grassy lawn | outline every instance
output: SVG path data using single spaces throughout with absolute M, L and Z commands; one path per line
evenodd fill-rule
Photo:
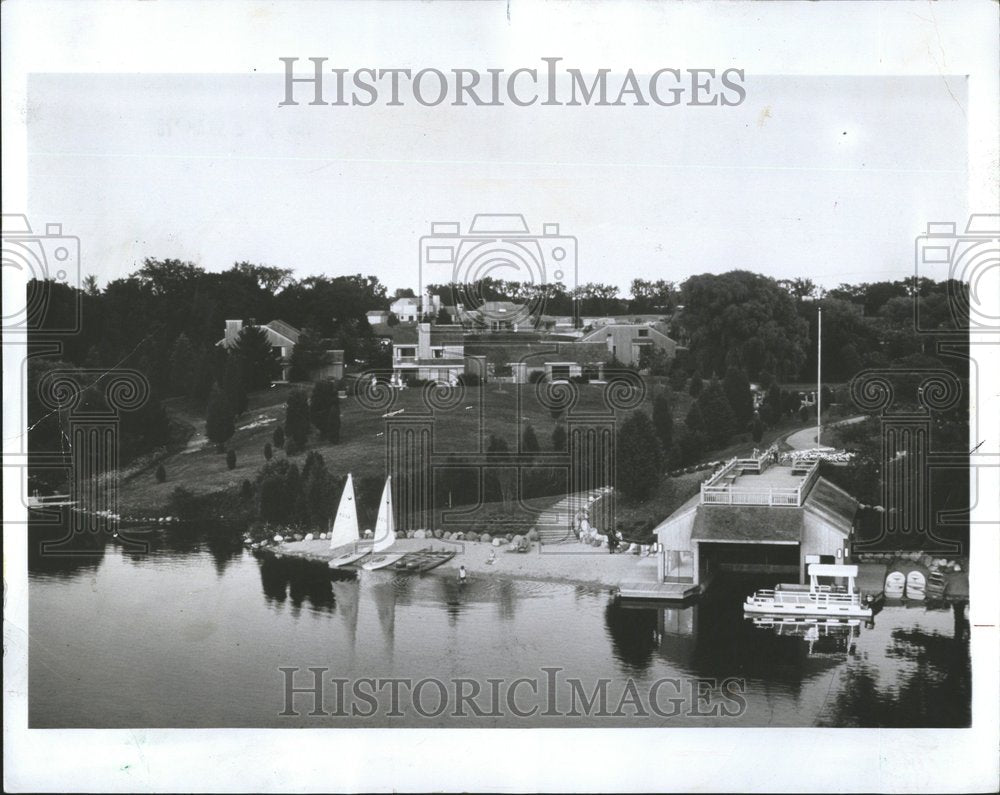
M 421 387 L 395 391 L 392 405 L 379 411 L 361 404 L 353 394 L 341 402 L 341 441 L 337 446 L 321 440 L 313 428 L 306 448 L 323 454 L 328 469 L 337 476 L 352 472 L 356 481 L 365 476 L 385 475 L 385 414 L 388 410 L 401 419 L 425 414 L 434 417 L 434 452 L 439 453 L 485 450 L 490 434 L 502 436 L 513 451 L 517 446 L 517 437 L 529 423 L 534 429 L 542 450 L 551 450 L 551 434 L 557 422 L 537 396 L 534 385 L 504 385 L 502 390 L 493 385 L 466 388 L 461 400 L 429 410 Z M 264 462 L 263 448 L 284 418 L 284 402 L 291 388 L 282 386 L 250 395 L 249 410 L 236 421 L 237 430 L 225 447 L 236 451 L 236 469 L 228 471 L 225 456 L 204 440 L 204 418 L 189 401 L 171 401 L 166 407 L 173 416 L 194 426 L 195 431 L 188 448 L 168 456 L 163 462 L 168 477 L 165 483 L 157 483 L 151 468 L 121 484 L 120 503 L 125 508 L 157 508 L 165 505 L 172 491 L 180 484 L 197 495 L 238 487 L 245 478 L 253 481 Z M 579 385 L 576 411 L 607 412 L 602 384 Z M 678 409 L 686 412 L 690 397 L 677 395 Z M 649 389 L 642 406 L 648 413 L 652 393 Z M 274 450 L 275 457 L 286 456 L 282 450 Z M 305 451 L 292 459 L 304 461 Z M 629 412 L 618 411 L 619 420 Z
M 291 388 L 283 385 L 250 395 L 248 411 L 236 421 L 237 430 L 226 446 L 236 452 L 236 468 L 228 471 L 225 456 L 204 440 L 204 421 L 196 407 L 183 399 L 169 402 L 167 407 L 174 421 L 190 424 L 194 430 L 187 448 L 168 456 L 163 462 L 167 475 L 166 483 L 156 483 L 152 467 L 123 482 L 120 489 L 120 503 L 127 513 L 135 509 L 156 510 L 164 508 L 177 485 L 199 495 L 239 488 L 244 479 L 254 480 L 264 462 L 263 448 L 284 418 L 284 403 Z M 461 400 L 433 409 L 435 453 L 474 451 L 485 448 L 491 433 L 505 439 L 512 450 L 517 448 L 516 436 L 529 424 L 534 428 L 542 449 L 551 450 L 551 434 L 557 422 L 539 399 L 534 386 L 492 385 L 466 388 Z M 353 474 L 356 482 L 367 476 L 382 478 L 385 473 L 385 413 L 392 410 L 399 418 L 427 415 L 430 410 L 420 387 L 395 392 L 392 406 L 376 410 L 364 405 L 353 395 L 341 402 L 341 442 L 336 446 L 320 440 L 314 429 L 306 448 L 323 454 L 329 470 L 336 475 Z M 619 499 L 617 520 L 629 526 L 665 517 L 686 500 L 709 471 L 702 471 L 664 479 L 655 495 L 639 505 L 630 505 Z M 722 460 L 749 452 L 755 446 L 762 448 L 804 425 L 791 419 L 768 431 L 759 445 L 754 445 L 748 433 L 737 435 L 725 449 L 707 452 L 703 460 Z M 482 533 L 503 514 L 514 526 L 531 522 L 531 513 L 519 509 L 509 516 L 499 504 L 487 504 L 460 521 L 483 526 Z M 579 385 L 576 412 L 608 412 L 602 384 Z M 674 393 L 675 426 L 682 424 L 692 399 L 685 393 Z M 657 385 L 650 386 L 641 408 L 651 413 L 650 401 Z M 435 526 L 450 524 L 436 515 Z M 275 458 L 287 456 L 283 450 L 274 450 Z M 615 416 L 620 420 L 630 412 L 618 411 Z M 306 452 L 292 457 L 301 463 Z M 545 498 L 550 505 L 557 498 Z

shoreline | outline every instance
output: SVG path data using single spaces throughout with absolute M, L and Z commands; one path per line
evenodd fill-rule
M 435 539 L 399 539 L 387 553 L 409 553 L 430 547 L 438 549 L 455 549 L 456 556 L 430 572 L 447 572 L 455 576 L 460 566 L 464 565 L 470 577 L 498 575 L 537 581 L 601 587 L 616 587 L 624 581 L 656 580 L 656 557 L 620 552 L 612 555 L 605 549 L 574 542 L 544 546 L 534 542 L 527 553 L 506 552 L 506 544 L 496 548 L 489 543 Z M 333 557 L 325 540 L 287 542 L 260 548 L 260 552 L 272 555 L 290 556 L 325 564 Z M 487 562 L 495 549 L 496 555 L 493 565 Z M 386 572 L 397 573 L 389 567 Z

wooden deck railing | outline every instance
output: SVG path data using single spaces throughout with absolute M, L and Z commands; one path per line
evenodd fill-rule
M 734 484 L 735 478 L 747 468 L 743 466 L 741 459 L 732 459 L 725 467 L 701 485 L 701 503 L 712 505 L 743 505 L 777 507 L 801 507 L 818 475 L 819 461 L 815 462 L 802 470 L 803 478 L 797 486 L 789 487 L 770 487 L 749 485 L 745 481 L 738 486 Z

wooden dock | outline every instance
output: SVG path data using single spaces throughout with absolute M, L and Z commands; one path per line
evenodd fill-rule
M 701 594 L 701 589 L 699 585 L 692 583 L 676 583 L 649 581 L 638 581 L 636 582 L 624 582 L 619 585 L 618 592 L 620 597 L 626 599 L 658 600 L 665 601 L 680 601 Z

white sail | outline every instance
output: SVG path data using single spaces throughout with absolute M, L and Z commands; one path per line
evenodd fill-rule
M 334 549 L 355 543 L 360 539 L 352 477 L 349 473 L 334 522 L 330 540 L 330 549 Z
M 393 512 L 391 490 L 391 475 L 386 480 L 381 499 L 374 535 L 373 553 L 377 553 L 389 548 L 394 544 L 396 539 Z

